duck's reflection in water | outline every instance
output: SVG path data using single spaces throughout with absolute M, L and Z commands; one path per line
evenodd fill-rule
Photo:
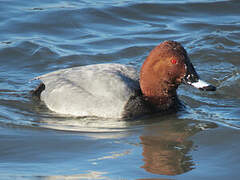
M 214 128 L 218 126 L 214 123 L 196 122 L 184 120 L 165 120 L 158 125 L 147 127 L 146 126 L 144 134 L 140 138 L 143 149 L 143 152 L 142 152 L 144 164 L 142 167 L 147 171 L 154 174 L 169 175 L 176 175 L 184 173 L 194 169 L 195 164 L 191 156 L 190 151 L 194 149 L 194 142 L 189 138 L 194 135 L 200 131 L 205 130 L 209 128 Z

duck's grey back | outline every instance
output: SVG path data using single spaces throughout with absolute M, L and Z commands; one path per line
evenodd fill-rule
M 131 66 L 116 64 L 99 64 L 95 65 L 82 66 L 60 70 L 37 77 L 39 79 L 45 84 L 45 90 L 41 94 L 41 100 L 43 100 L 49 109 L 58 113 L 79 116 L 93 116 L 121 118 L 125 115 L 125 107 L 131 98 L 139 94 L 140 90 L 139 83 L 139 72 Z

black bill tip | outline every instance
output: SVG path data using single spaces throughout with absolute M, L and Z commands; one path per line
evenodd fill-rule
M 210 86 L 206 86 L 201 88 L 198 88 L 203 91 L 216 91 L 216 87 L 212 85 L 208 85 Z

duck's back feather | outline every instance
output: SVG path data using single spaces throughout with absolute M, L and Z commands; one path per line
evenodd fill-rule
M 99 64 L 95 65 L 82 66 L 60 70 L 37 77 L 36 79 L 40 79 L 44 84 L 45 88 L 41 93 L 40 97 L 51 110 L 63 114 L 67 114 L 77 116 L 95 116 L 106 117 L 121 118 L 126 115 L 126 106 L 131 101 L 132 97 L 139 96 L 139 92 L 141 92 L 139 85 L 139 72 L 131 66 L 116 64 Z

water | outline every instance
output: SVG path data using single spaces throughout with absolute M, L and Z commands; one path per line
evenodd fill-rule
M 240 126 L 240 73 L 240 31 L 239 14 L 240 5 L 238 1 L 191 0 L 179 1 L 109 1 L 103 0 L 94 2 L 85 0 L 81 1 L 31 1 L 0 0 L 0 7 L 0 175 L 0 179 L 109 179 L 231 179 L 239 178 Z M 201 92 L 188 86 L 181 86 L 178 91 L 179 97 L 186 105 L 185 110 L 171 115 L 155 115 L 131 121 L 123 121 L 110 119 L 82 118 L 63 117 L 48 110 L 43 103 L 31 97 L 29 93 L 38 83 L 30 81 L 36 76 L 59 69 L 90 64 L 116 62 L 140 67 L 150 50 L 159 43 L 167 39 L 179 41 L 188 51 L 191 59 L 201 78 L 217 86 L 218 90 L 214 92 Z

